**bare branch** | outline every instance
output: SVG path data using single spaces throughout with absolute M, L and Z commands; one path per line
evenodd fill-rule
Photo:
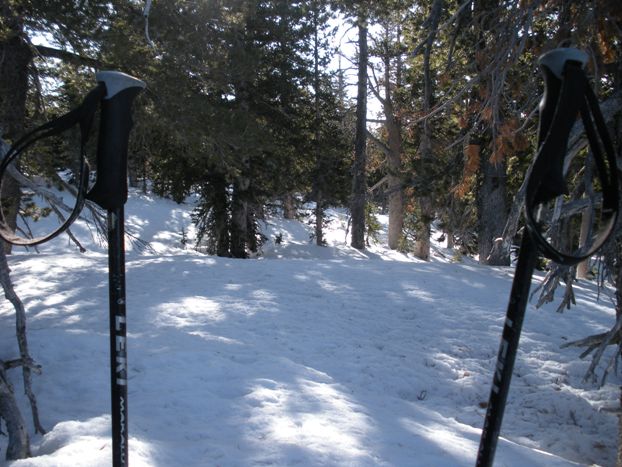
M 14 289 L 10 277 L 10 273 L 4 249 L 0 247 L 0 284 L 2 285 L 6 299 L 13 305 L 15 311 L 16 321 L 16 334 L 20 355 L 20 359 L 23 363 L 22 370 L 24 389 L 30 402 L 31 410 L 36 433 L 44 434 L 45 432 L 40 422 L 38 412 L 36 398 L 32 390 L 31 371 L 33 367 L 39 369 L 40 367 L 35 364 L 29 352 L 26 331 L 26 314 L 24 306 Z
M 584 377 L 585 381 L 591 380 L 595 382 L 596 378 L 595 370 L 601 359 L 604 352 L 609 345 L 620 345 L 622 341 L 622 313 L 612 328 L 607 332 L 591 336 L 564 344 L 559 348 L 576 347 L 589 347 L 580 357 L 584 358 L 590 353 L 595 350 L 591 363 Z M 601 380 L 601 385 L 603 384 L 607 371 Z M 609 368 L 613 365 L 614 361 L 611 361 L 607 368 Z M 614 356 L 616 359 L 619 355 L 618 351 Z
M 33 47 L 40 56 L 51 58 L 56 58 L 68 63 L 78 66 L 86 66 L 98 69 L 103 68 L 104 64 L 99 60 L 88 57 L 85 57 L 68 51 L 40 45 L 37 45 Z
M 390 148 L 383 142 L 374 135 L 368 129 L 367 131 L 367 135 L 370 140 L 386 155 L 390 155 L 391 153 Z
M 13 389 L 6 376 L 5 371 L 5 367 L 6 363 L 0 360 L 0 417 L 4 420 L 7 427 L 9 441 L 7 447 L 6 460 L 14 460 L 26 458 L 30 456 L 30 445 L 28 433 L 25 427 L 26 425 L 22 417 L 15 399 Z

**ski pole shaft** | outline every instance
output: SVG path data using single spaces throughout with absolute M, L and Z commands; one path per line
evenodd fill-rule
M 498 438 L 500 431 L 512 374 L 517 353 L 521 330 L 526 308 L 533 271 L 538 255 L 537 250 L 529 234 L 525 231 L 521 245 L 509 302 L 496 364 L 494 371 L 493 380 L 476 463 L 476 467 L 487 467 L 492 466 Z
M 127 361 L 126 310 L 125 273 L 124 230 L 124 208 L 122 206 L 116 209 L 108 211 L 107 216 L 109 254 L 108 259 L 109 264 L 110 346 L 111 392 L 111 406 L 113 462 L 114 467 L 128 466 L 128 414 L 127 381 L 128 372 Z
M 97 159 L 97 180 L 91 191 L 87 194 L 87 198 L 95 202 L 107 211 L 109 280 L 110 365 L 111 385 L 111 404 L 113 467 L 126 467 L 128 463 L 128 403 L 127 392 L 128 376 L 127 353 L 124 231 L 124 205 L 127 199 L 127 156 L 129 133 L 132 127 L 131 110 L 132 102 L 145 85 L 142 81 L 119 72 L 102 72 L 97 74 L 97 80 L 105 84 L 107 93 L 101 104 L 101 112 Z

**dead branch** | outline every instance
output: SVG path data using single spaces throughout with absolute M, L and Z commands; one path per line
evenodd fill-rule
M 585 382 L 589 380 L 596 382 L 596 375 L 595 371 L 607 347 L 611 345 L 616 345 L 620 347 L 622 342 L 622 313 L 612 328 L 607 332 L 594 335 L 578 340 L 563 344 L 559 348 L 578 347 L 588 347 L 580 356 L 581 360 L 586 357 L 591 353 L 594 352 L 591 363 L 584 377 Z M 618 349 L 610 360 L 601 378 L 600 385 L 604 384 L 605 379 L 609 372 L 614 366 L 617 360 L 620 356 L 620 348 Z
M 8 436 L 8 443 L 6 455 L 5 457 L 7 461 L 27 458 L 31 455 L 29 437 L 25 424 L 15 400 L 13 388 L 6 376 L 5 367 L 7 363 L 0 360 L 0 420 L 4 420 L 7 428 Z
M 36 434 L 37 433 L 45 434 L 45 431 L 40 422 L 39 418 L 36 398 L 32 390 L 31 376 L 32 368 L 37 368 L 40 372 L 40 367 L 36 364 L 30 355 L 28 348 L 28 344 L 26 332 L 26 314 L 24 306 L 21 300 L 15 292 L 10 276 L 10 271 L 4 250 L 0 247 L 0 277 L 0 281 L 6 297 L 13 306 L 15 310 L 16 320 L 16 333 L 22 366 L 22 372 L 25 392 L 29 400 Z
M 554 294 L 557 287 L 562 280 L 565 284 L 565 288 L 564 295 L 561 302 L 556 311 L 561 314 L 565 309 L 570 309 L 571 305 L 576 304 L 573 283 L 576 272 L 576 266 L 569 267 L 552 263 L 551 268 L 543 280 L 534 290 L 531 295 L 532 299 L 540 290 L 540 295 L 535 308 L 540 308 L 543 304 L 554 302 Z

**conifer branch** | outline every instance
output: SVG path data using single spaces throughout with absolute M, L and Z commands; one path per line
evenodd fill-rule
M 99 60 L 93 58 L 80 55 L 64 50 L 41 45 L 34 46 L 37 53 L 42 57 L 59 59 L 67 63 L 79 66 L 86 66 L 98 69 L 103 68 L 104 64 Z

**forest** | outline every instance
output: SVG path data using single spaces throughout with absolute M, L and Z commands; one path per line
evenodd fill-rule
M 148 2 L 148 8 L 141 2 L 23 2 L 11 0 L 2 7 L 3 63 L 0 94 L 4 138 L 8 143 L 25 130 L 75 107 L 92 84 L 92 72 L 106 68 L 123 71 L 149 84 L 136 107 L 129 160 L 131 185 L 150 184 L 154 192 L 180 202 L 190 193 L 201 194 L 195 218 L 201 245 L 208 253 L 243 258 L 261 247 L 256 225 L 269 204 L 280 203 L 289 217 L 302 202 L 315 202 L 315 242 L 322 245 L 323 212 L 327 206 L 347 206 L 352 212 L 352 245 L 361 249 L 375 208 L 390 214 L 389 248 L 412 252 L 421 259 L 429 257 L 431 226 L 435 221 L 450 245 L 491 265 L 509 264 L 511 246 L 520 227 L 521 184 L 534 153 L 538 105 L 543 85 L 536 61 L 541 54 L 559 46 L 574 46 L 589 52 L 589 73 L 613 129 L 619 108 L 620 50 L 619 3 L 612 0 L 589 2 L 541 1 L 323 2 Z M 585 137 L 571 140 L 572 152 L 587 152 Z
M 388 215 L 387 247 L 429 261 L 434 234 L 459 256 L 473 257 L 482 265 L 509 266 L 524 230 L 525 177 L 535 157 L 538 133 L 538 108 L 544 85 L 537 58 L 556 47 L 575 47 L 588 53 L 587 72 L 620 159 L 622 144 L 622 3 L 618 0 L 396 0 L 374 1 L 326 0 L 291 1 L 229 0 L 4 0 L 0 6 L 0 127 L 3 147 L 16 141 L 26 131 L 74 109 L 94 85 L 95 71 L 118 70 L 142 79 L 148 86 L 135 102 L 128 163 L 130 187 L 181 203 L 192 194 L 198 199 L 192 214 L 198 252 L 225 258 L 250 258 L 260 255 L 265 238 L 259 227 L 268 213 L 278 208 L 286 219 L 296 219 L 305 206 L 312 206 L 313 243 L 325 246 L 329 208 L 346 208 L 351 246 L 363 252 L 378 228 L 376 215 Z M 615 289 L 617 323 L 611 332 L 591 337 L 593 348 L 619 344 L 622 319 L 622 229 L 619 224 L 602 253 L 573 267 L 541 261 L 546 278 L 539 297 L 540 304 L 551 302 L 557 285 L 566 284 L 559 311 L 574 303 L 573 280 L 588 277 Z M 40 144 L 36 149 L 46 157 L 30 161 L 29 172 L 51 179 L 58 189 L 72 190 L 72 183 L 53 175 L 75 169 L 78 131 Z M 69 217 L 63 205 L 47 211 L 21 198 L 20 182 L 10 177 L 2 183 L 2 198 L 18 201 L 2 204 L 4 217 L 13 230 L 47 216 Z M 572 133 L 567 149 L 581 166 L 592 157 L 586 137 L 578 131 Z M 562 228 L 549 233 L 557 243 L 576 243 L 580 229 Z M 90 140 L 87 153 L 93 159 L 95 140 Z

